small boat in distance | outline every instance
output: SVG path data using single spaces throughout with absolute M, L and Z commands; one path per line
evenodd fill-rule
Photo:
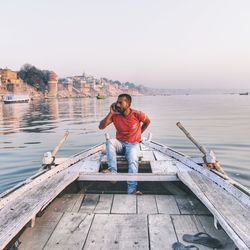
M 250 93 L 246 92 L 242 92 L 244 93 L 239 93 L 239 95 L 248 95 Z
M 5 104 L 16 103 L 26 103 L 30 101 L 30 99 L 29 95 L 15 95 L 10 94 L 3 96 L 3 100 Z
M 99 94 L 95 97 L 98 99 L 106 99 L 106 96 L 102 95 L 99 95 Z

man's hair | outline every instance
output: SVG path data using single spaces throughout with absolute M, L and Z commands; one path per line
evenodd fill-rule
M 122 94 L 121 94 L 117 97 L 120 98 L 125 97 L 130 105 L 132 101 L 132 97 L 128 94 L 124 93 Z

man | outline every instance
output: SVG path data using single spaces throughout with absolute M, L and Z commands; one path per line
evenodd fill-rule
M 99 129 L 103 129 L 112 123 L 113 123 L 116 129 L 116 139 L 107 140 L 106 144 L 106 148 L 108 164 L 108 172 L 117 173 L 117 164 L 116 155 L 117 153 L 124 154 L 128 162 L 128 173 L 138 173 L 138 161 L 137 150 L 139 143 L 141 140 L 141 135 L 146 129 L 150 123 L 149 119 L 143 112 L 131 109 L 131 105 L 132 99 L 130 95 L 126 94 L 120 94 L 117 101 L 110 106 L 110 111 L 106 117 L 101 121 L 99 125 Z M 128 181 L 128 194 L 136 194 L 137 182 L 135 181 Z

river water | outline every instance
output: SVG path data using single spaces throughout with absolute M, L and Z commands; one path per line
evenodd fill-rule
M 63 136 L 65 131 L 69 129 L 70 135 L 59 152 L 58 157 L 69 156 L 89 147 L 104 141 L 104 133 L 108 131 L 112 137 L 116 132 L 111 124 L 104 132 L 98 129 L 99 121 L 107 114 L 110 104 L 117 99 L 111 97 L 104 100 L 97 100 L 93 98 L 35 100 L 29 103 L 17 104 L 6 104 L 0 103 L 0 192 L 5 190 L 15 185 L 19 182 L 36 173 L 41 166 L 43 152 L 52 151 Z M 170 96 L 147 96 L 133 97 L 132 107 L 145 112 L 151 118 L 151 124 L 147 131 L 152 132 L 154 140 L 167 145 L 183 153 L 193 156 L 200 156 L 198 149 L 189 141 L 176 125 L 179 120 L 193 136 L 198 141 L 203 145 L 214 150 L 224 169 L 230 176 L 249 188 L 250 185 L 250 96 L 230 95 L 172 95 Z

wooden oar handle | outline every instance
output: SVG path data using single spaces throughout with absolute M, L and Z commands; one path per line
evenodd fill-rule
M 61 140 L 55 148 L 52 154 L 52 157 L 55 157 L 59 150 L 61 146 L 62 146 L 69 134 L 69 131 L 66 131 L 63 138 Z
M 198 149 L 205 155 L 207 152 L 207 150 L 195 140 L 192 136 L 183 126 L 180 122 L 176 122 L 178 123 L 176 124 L 184 133 L 187 137 L 187 138 L 191 140 Z

